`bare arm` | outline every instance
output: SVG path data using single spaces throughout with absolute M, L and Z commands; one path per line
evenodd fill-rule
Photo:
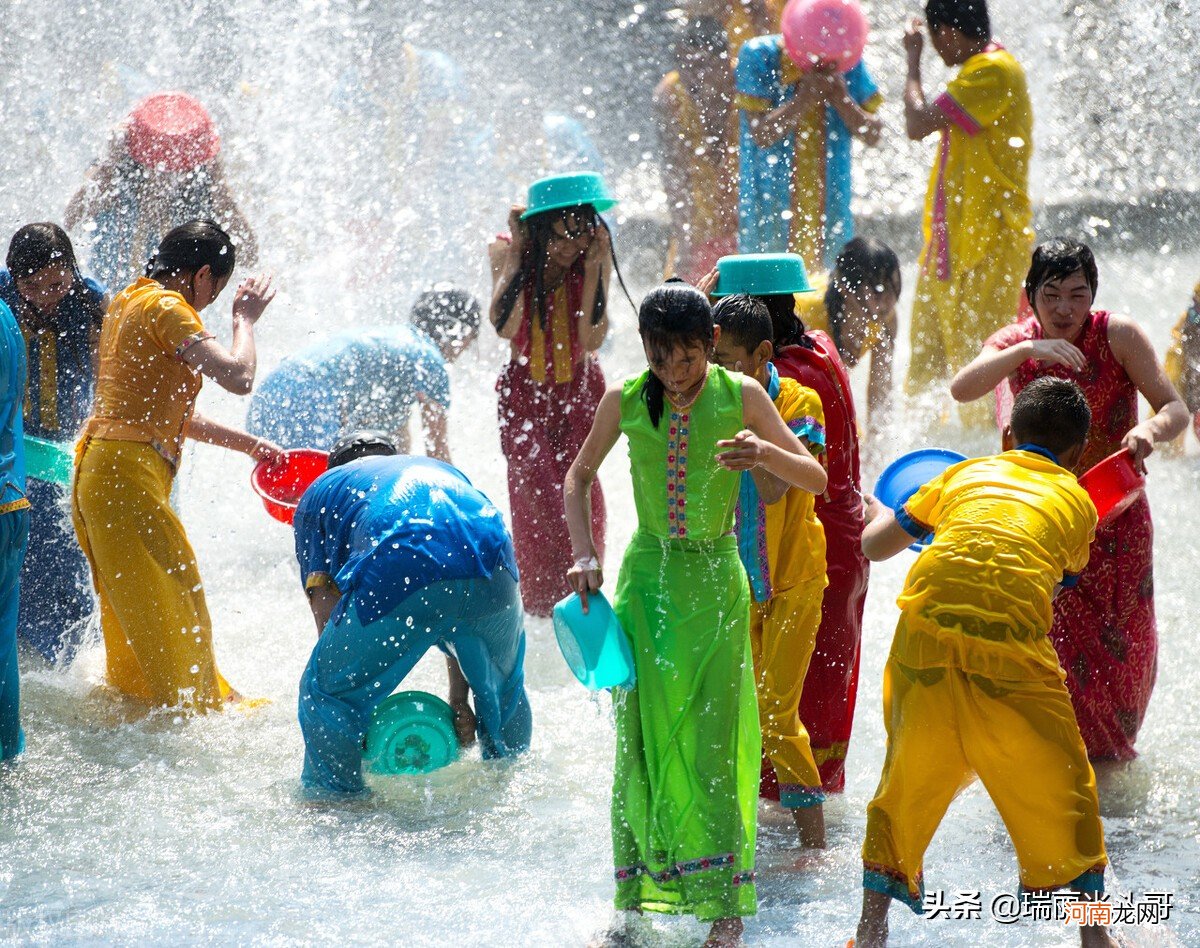
M 591 487 L 605 458 L 615 445 L 620 435 L 620 414 L 621 388 L 615 385 L 605 393 L 600 402 L 590 431 L 568 472 L 564 484 L 564 505 L 568 530 L 576 563 L 567 574 L 568 584 L 582 596 L 586 610 L 587 593 L 600 589 L 603 579 L 596 555 L 591 528 Z
M 341 598 L 341 592 L 331 583 L 316 586 L 306 591 L 308 596 L 309 603 L 317 628 L 318 638 L 322 634 L 329 621 L 332 612 Z
M 1005 349 L 999 349 L 993 346 L 985 346 L 981 353 L 955 376 L 950 385 L 951 396 L 958 402 L 969 402 L 985 396 L 1010 375 L 1026 360 L 1035 359 L 1044 364 L 1061 364 L 1075 371 L 1081 371 L 1086 368 L 1086 360 L 1081 351 L 1068 341 L 1056 339 L 1023 341 Z
M 853 135 L 861 139 L 867 146 L 872 147 L 878 144 L 882 133 L 883 124 L 880 117 L 866 110 L 856 102 L 850 94 L 844 78 L 841 74 L 833 73 L 825 80 L 829 85 L 828 104 L 834 109 Z
M 502 312 L 502 298 L 514 279 L 519 275 L 522 260 L 524 236 L 524 226 L 520 219 L 523 208 L 513 207 L 510 212 L 509 221 L 511 241 L 497 240 L 488 246 L 493 282 L 493 291 L 489 311 L 489 317 L 500 338 L 512 340 L 517 335 L 523 316 L 523 301 L 519 293 L 509 312 Z
M 922 21 L 914 18 L 906 29 L 904 40 L 908 66 L 904 95 L 905 125 L 907 136 L 912 140 L 920 140 L 951 125 L 948 117 L 938 106 L 927 104 L 922 82 L 920 64 L 923 45 Z
M 448 442 L 446 410 L 439 404 L 425 399 L 421 399 L 421 421 L 425 439 L 425 446 L 427 455 L 447 463 L 452 463 Z
M 448 678 L 448 702 L 454 712 L 454 726 L 460 745 L 468 746 L 476 740 L 476 717 L 468 701 L 469 693 L 469 685 L 456 658 L 448 653 L 446 659 Z
M 214 339 L 208 339 L 187 348 L 180 357 L 190 366 L 234 394 L 247 395 L 252 391 L 256 370 L 256 353 L 254 337 L 254 326 L 274 296 L 270 277 L 261 276 L 246 280 L 238 288 L 233 308 L 233 344 L 229 351 Z
M 717 462 L 731 471 L 752 470 L 759 465 L 788 485 L 816 494 L 824 492 L 827 485 L 826 470 L 808 451 L 782 419 L 770 398 L 758 383 L 748 379 L 743 382 L 743 420 L 747 428 L 732 439 L 719 441 L 717 447 L 725 449 L 716 455 Z
M 1130 319 L 1119 317 L 1111 317 L 1108 326 L 1108 337 L 1112 351 L 1141 394 L 1149 403 L 1155 414 L 1129 431 L 1122 442 L 1139 464 L 1154 450 L 1154 445 L 1175 438 L 1187 428 L 1190 416 L 1186 405 L 1167 376 L 1144 330 Z
M 867 559 L 876 562 L 891 558 L 910 546 L 915 538 L 899 524 L 894 513 L 874 497 L 865 497 L 864 502 L 867 523 L 862 536 L 861 545 L 862 550 Z
M 283 454 L 283 449 L 272 442 L 198 414 L 193 414 L 186 424 L 184 432 L 187 437 L 193 440 L 246 454 L 256 461 L 279 459 Z
M 796 130 L 799 121 L 810 109 L 823 102 L 821 90 L 811 82 L 803 79 L 798 82 L 792 99 L 780 106 L 764 113 L 754 112 L 747 112 L 748 125 L 751 137 L 760 148 L 768 148 Z

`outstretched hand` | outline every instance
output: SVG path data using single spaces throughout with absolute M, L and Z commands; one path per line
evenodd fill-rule
M 275 296 L 271 275 L 262 274 L 245 280 L 239 285 L 233 305 L 233 317 L 255 324 Z
M 711 270 L 702 277 L 696 284 L 696 288 L 707 296 L 711 297 L 716 288 L 719 277 L 719 273 L 718 268 L 714 266 Z
M 246 453 L 257 462 L 267 461 L 271 465 L 283 460 L 287 452 L 281 446 L 265 439 L 255 439 L 254 443 Z
M 758 466 L 766 459 L 767 448 L 764 442 L 753 432 L 745 428 L 732 439 L 721 440 L 716 443 L 719 448 L 728 448 L 729 450 L 718 452 L 715 457 L 718 463 L 727 470 L 736 471 L 748 471 Z

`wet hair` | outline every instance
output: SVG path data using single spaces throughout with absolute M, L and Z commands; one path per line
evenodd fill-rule
M 450 338 L 461 338 L 472 335 L 478 330 L 481 320 L 482 305 L 474 295 L 449 283 L 438 283 L 421 294 L 412 307 L 409 318 L 412 325 L 438 343 Z
M 1085 442 L 1091 422 L 1091 412 L 1083 390 L 1073 381 L 1044 375 L 1029 383 L 1015 398 L 1010 420 L 1011 431 L 1018 444 L 1031 443 L 1059 455 Z
M 163 237 L 157 249 L 146 266 L 146 275 L 155 278 L 165 275 L 196 272 L 206 265 L 210 267 L 215 278 L 227 277 L 233 271 L 236 260 L 236 249 L 229 235 L 212 219 L 195 219 L 172 229 Z
M 882 241 L 869 237 L 855 237 L 846 244 L 836 258 L 824 298 L 824 304 L 829 320 L 831 335 L 838 350 L 842 350 L 842 333 L 845 321 L 845 302 L 843 287 L 852 289 L 880 286 L 890 287 L 899 298 L 902 288 L 900 264 L 896 253 Z
M 549 243 L 556 235 L 552 225 L 559 222 L 569 225 L 570 218 L 582 219 L 584 227 L 594 233 L 608 227 L 592 205 L 582 205 L 545 211 L 532 216 L 524 222 L 527 238 L 520 270 L 501 294 L 499 309 L 501 316 L 495 328 L 500 331 L 510 318 L 516 302 L 527 283 L 532 283 L 532 311 L 528 315 L 530 319 L 537 318 L 542 329 L 547 329 L 548 319 L 546 301 L 547 293 L 544 283 L 544 273 Z M 603 284 L 598 287 L 593 311 L 589 316 L 594 326 L 603 318 L 606 302 Z M 612 261 L 619 284 L 631 306 L 636 309 L 621 276 L 614 247 L 612 251 Z M 583 267 L 582 253 L 571 267 Z
M 678 279 L 672 279 L 647 294 L 638 310 L 638 330 L 644 344 L 652 355 L 663 356 L 677 349 L 699 344 L 707 350 L 712 346 L 714 334 L 713 312 L 707 297 L 696 288 Z M 643 398 L 647 405 L 652 424 L 657 428 L 664 411 L 664 385 L 652 370 L 643 389 Z
M 370 429 L 362 429 L 351 433 L 339 439 L 330 449 L 327 467 L 332 469 L 364 457 L 373 456 L 394 456 L 399 452 L 393 439 L 385 431 Z
M 1098 269 L 1091 249 L 1081 242 L 1061 237 L 1055 237 L 1037 246 L 1033 253 L 1030 268 L 1025 279 L 1024 287 L 1029 303 L 1036 310 L 1034 302 L 1037 291 L 1048 283 L 1058 281 L 1082 271 L 1094 299 L 1098 286 Z
M 58 224 L 51 222 L 37 222 L 22 226 L 11 238 L 6 257 L 6 267 L 15 281 L 32 276 L 50 266 L 60 266 L 72 275 L 72 285 L 68 295 L 78 295 L 85 301 L 86 315 L 89 324 L 99 325 L 103 317 L 103 311 L 86 290 L 70 238 Z M 25 305 L 24 297 L 20 297 L 20 306 Z
M 928 0 L 925 6 L 925 20 L 931 33 L 940 26 L 947 26 L 955 29 L 967 37 L 978 40 L 990 40 L 992 35 L 990 20 L 986 0 Z
M 806 335 L 807 330 L 802 321 L 796 314 L 796 303 L 794 295 L 790 293 L 759 295 L 754 297 L 766 305 L 771 319 L 773 330 L 773 344 L 777 350 L 789 345 L 797 345 L 809 349 L 815 348 L 814 344 Z
M 752 353 L 765 341 L 773 341 L 773 326 L 767 306 L 761 300 L 747 295 L 739 294 L 721 298 L 713 308 L 712 314 L 715 325 L 721 328 L 722 336 L 748 352 Z

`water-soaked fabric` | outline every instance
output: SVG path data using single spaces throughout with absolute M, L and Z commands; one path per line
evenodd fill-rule
M 822 331 L 808 332 L 813 350 L 796 345 L 780 348 L 773 361 L 781 376 L 792 378 L 817 392 L 825 415 L 826 449 L 822 457 L 829 477 L 826 493 L 816 498 L 816 514 L 825 531 L 827 585 L 822 602 L 821 623 L 799 707 L 827 792 L 841 792 L 845 783 L 845 760 L 852 731 L 858 676 L 862 624 L 870 566 L 861 550 L 863 523 L 860 484 L 858 428 L 850 380 L 832 339 Z M 773 769 L 764 767 L 763 795 L 777 800 Z
M 0 761 L 11 758 L 22 752 L 24 745 L 24 735 L 20 723 L 20 703 L 17 646 L 17 627 L 20 575 L 29 532 L 29 509 L 16 509 L 0 515 Z
M 1136 756 L 1134 745 L 1156 681 L 1158 644 L 1153 590 L 1153 528 L 1148 500 L 1143 496 L 1118 518 L 1097 528 L 1088 564 L 1077 586 L 1062 593 L 1054 602 L 1054 622 L 1050 635 L 1064 670 L 1083 737 L 1092 758 L 1127 760 Z M 1082 386 L 1093 414 L 1086 450 L 1076 470 L 1080 473 L 1120 449 L 1122 437 L 1138 422 L 1137 389 L 1108 344 L 1108 312 L 1092 312 L 1074 343 L 1083 352 L 1088 366 L 1080 373 L 1027 360 L 1000 386 L 1010 401 L 1033 379 L 1045 375 L 1071 379 Z M 1041 325 L 1031 316 L 995 334 L 986 344 L 1002 350 L 1023 341 L 1043 338 Z
M 321 633 L 300 681 L 298 715 L 306 749 L 302 780 L 306 785 L 340 793 L 355 793 L 364 790 L 362 769 L 363 743 L 375 707 L 392 694 L 431 646 L 456 657 L 472 692 L 479 741 L 484 758 L 508 757 L 528 748 L 533 720 L 524 685 L 525 634 L 517 580 L 503 567 L 488 577 L 431 582 L 406 599 L 389 614 L 365 623 L 359 617 L 373 611 L 362 602 L 373 594 L 370 584 L 360 585 Z
M 616 696 L 617 744 L 611 807 L 617 908 L 691 914 L 703 921 L 755 913 L 754 867 L 758 778 L 761 744 L 748 630 L 750 594 L 732 531 L 740 477 L 713 462 L 717 440 L 732 438 L 743 427 L 741 377 L 714 366 L 698 398 L 686 412 L 675 412 L 667 405 L 657 428 L 651 424 L 642 394 L 649 372 L 624 383 L 620 426 L 628 441 L 638 528 L 624 556 L 613 605 L 631 644 L 637 676 L 636 688 Z
M 891 896 L 923 915 L 923 857 L 952 800 L 978 776 L 1000 814 L 1016 852 L 1022 888 L 1029 890 L 1045 890 L 1071 886 L 1092 893 L 1102 892 L 1106 858 L 1095 778 L 1076 723 L 1070 698 L 1061 679 L 1016 682 L 995 680 L 951 667 L 913 669 L 894 653 L 884 667 L 883 695 L 887 745 L 881 780 L 867 811 L 867 826 L 863 848 L 864 888 Z M 954 889 L 954 879 L 938 882 L 937 889 Z M 898 639 L 907 619 L 901 616 Z

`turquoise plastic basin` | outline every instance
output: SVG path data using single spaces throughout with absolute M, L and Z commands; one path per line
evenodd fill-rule
M 636 673 L 628 639 L 606 597 L 599 591 L 588 596 L 589 612 L 584 614 L 580 597 L 575 593 L 560 601 L 553 609 L 553 625 L 560 649 L 572 672 L 583 685 L 592 690 L 616 687 L 631 689 L 636 683 Z
M 364 763 L 371 773 L 386 775 L 426 773 L 444 767 L 459 757 L 459 746 L 453 723 L 454 717 L 451 707 L 438 696 L 419 691 L 406 691 L 391 695 L 376 707 L 367 733 Z
M 717 263 L 718 281 L 712 296 L 719 297 L 741 294 L 760 296 L 811 292 L 802 258 L 798 254 L 782 253 L 765 254 L 741 254 L 722 257 Z

